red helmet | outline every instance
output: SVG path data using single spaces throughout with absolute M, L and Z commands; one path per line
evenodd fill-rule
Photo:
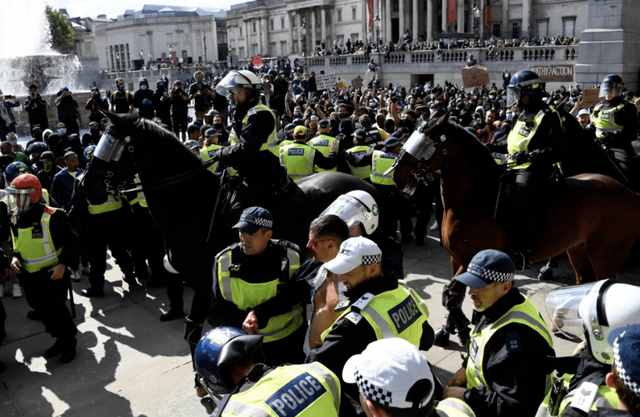
M 24 194 L 27 190 L 30 197 L 30 201 L 33 205 L 41 201 L 43 193 L 42 190 L 42 186 L 38 178 L 32 174 L 26 173 L 18 176 L 12 181 L 10 186 L 7 190 L 9 193 Z

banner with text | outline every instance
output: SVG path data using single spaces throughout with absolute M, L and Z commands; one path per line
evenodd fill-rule
M 543 81 L 548 82 L 574 82 L 574 65 L 570 64 L 564 64 L 560 65 L 552 65 L 536 66 L 529 68 L 538 74 Z

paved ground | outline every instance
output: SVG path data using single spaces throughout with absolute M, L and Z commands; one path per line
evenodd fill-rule
M 191 367 L 187 348 L 182 338 L 182 325 L 180 321 L 162 323 L 158 321 L 159 309 L 167 302 L 163 288 L 141 291 L 133 296 L 124 295 L 119 270 L 108 271 L 109 288 L 107 297 L 92 301 L 76 294 L 79 334 L 77 359 L 71 364 L 63 365 L 45 359 L 40 355 L 53 342 L 38 322 L 30 322 L 25 318 L 26 308 L 24 299 L 14 300 L 5 298 L 4 302 L 8 315 L 8 339 L 0 349 L 0 359 L 8 365 L 8 370 L 0 375 L 0 417 L 88 416 L 97 417 L 183 417 L 205 416 L 204 410 L 193 395 Z M 443 321 L 443 309 L 440 304 L 442 287 L 450 275 L 447 258 L 436 240 L 429 240 L 425 248 L 406 247 L 405 269 L 411 286 L 418 290 L 426 300 L 431 312 L 431 320 L 436 329 Z M 445 350 L 435 347 L 427 355 L 445 378 L 461 366 L 459 350 Z M 518 276 L 517 284 L 531 297 L 538 306 L 542 306 L 545 293 L 559 285 L 531 280 L 532 274 Z M 574 346 L 562 340 L 555 340 L 558 354 L 569 354 Z M 76 291 L 85 286 L 86 281 L 76 285 Z M 465 309 L 468 314 L 471 310 L 467 303 Z

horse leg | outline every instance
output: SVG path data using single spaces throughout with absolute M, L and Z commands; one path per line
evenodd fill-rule
M 434 344 L 445 348 L 449 343 L 449 336 L 452 334 L 457 334 L 463 346 L 466 346 L 469 338 L 469 321 L 464 314 L 461 307 L 466 294 L 466 287 L 453 279 L 443 288 L 442 301 L 443 305 L 448 311 L 445 324 L 437 333 Z M 464 272 L 464 265 L 456 261 L 454 257 L 450 258 L 454 276 Z
M 634 241 L 630 239 L 616 242 L 612 239 L 600 239 L 594 239 L 594 242 L 588 241 L 588 253 L 594 272 L 593 280 L 598 280 L 608 278 L 613 278 L 615 274 L 623 270 L 626 261 L 634 245 Z
M 583 281 L 590 282 L 595 280 L 595 273 L 587 248 L 586 244 L 583 243 L 567 250 L 568 259 L 575 273 L 576 285 L 580 285 Z

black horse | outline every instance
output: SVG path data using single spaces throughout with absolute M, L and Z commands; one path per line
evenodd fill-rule
M 194 287 L 195 293 L 190 316 L 200 322 L 206 317 L 211 289 L 212 269 L 216 253 L 238 239 L 232 228 L 243 208 L 241 180 L 233 177 L 219 176 L 206 169 L 199 158 L 185 147 L 172 133 L 153 122 L 133 114 L 121 116 L 108 113 L 111 123 L 97 148 L 93 159 L 83 181 L 87 198 L 95 203 L 103 202 L 105 185 L 117 189 L 129 188 L 133 174 L 138 174 L 152 217 L 161 230 L 170 266 Z M 267 207 L 274 216 L 274 236 L 292 241 L 304 249 L 310 222 L 340 195 L 353 190 L 365 190 L 380 202 L 373 186 L 350 175 L 332 171 L 311 176 L 290 188 L 277 202 L 275 207 Z

